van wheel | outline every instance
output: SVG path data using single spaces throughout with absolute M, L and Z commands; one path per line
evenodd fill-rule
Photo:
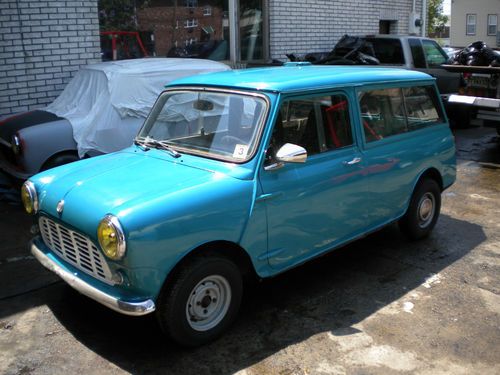
M 399 226 L 403 233 L 413 240 L 417 240 L 428 236 L 434 227 L 439 217 L 441 202 L 441 192 L 438 184 L 435 180 L 426 178 L 419 183 L 412 196 L 407 212 L 399 222 Z
M 178 343 L 184 346 L 193 347 L 201 345 L 216 339 L 234 322 L 241 302 L 243 286 L 241 271 L 231 260 L 217 255 L 194 257 L 178 271 L 176 278 L 168 283 L 160 295 L 157 305 L 157 319 L 163 331 Z

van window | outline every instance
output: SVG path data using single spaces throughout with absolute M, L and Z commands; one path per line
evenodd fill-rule
M 444 120 L 435 90 L 433 86 L 419 86 L 417 87 L 403 88 L 405 100 L 409 130 L 414 130 L 437 123 L 443 122 Z
M 360 92 L 360 103 L 362 122 L 366 142 L 370 142 L 382 139 L 392 135 L 403 133 L 408 131 L 404 107 L 402 92 L 401 88 L 390 88 L 386 89 L 382 89 Z
M 338 93 L 337 95 L 308 98 L 295 99 L 285 101 L 280 108 L 271 143 L 273 149 L 277 151 L 280 147 L 286 143 L 290 143 L 302 146 L 307 150 L 309 156 L 327 151 L 349 146 L 353 144 L 353 140 L 348 107 L 348 101 L 346 96 Z

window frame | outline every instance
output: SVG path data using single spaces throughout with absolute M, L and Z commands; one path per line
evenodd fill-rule
M 487 17 L 487 35 L 490 36 L 497 36 L 498 30 L 498 14 L 488 14 Z M 490 17 L 495 19 L 495 23 L 490 23 Z M 490 27 L 494 27 L 495 29 L 495 31 L 494 32 L 490 32 Z
M 477 31 L 477 14 L 473 13 L 467 13 L 466 16 L 466 35 L 475 36 Z M 469 32 L 469 26 L 473 27 L 473 31 Z M 470 17 L 471 19 L 472 17 L 474 21 L 473 22 L 469 22 Z

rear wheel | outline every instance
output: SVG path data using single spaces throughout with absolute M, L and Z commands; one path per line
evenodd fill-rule
M 413 194 L 407 211 L 403 218 L 399 221 L 399 226 L 403 233 L 413 240 L 417 240 L 426 237 L 433 229 L 439 217 L 441 202 L 441 192 L 438 184 L 435 180 L 427 178 L 421 181 L 416 188 Z
M 158 300 L 157 307 L 157 317 L 162 330 L 178 343 L 184 346 L 194 347 L 215 340 L 234 322 L 241 302 L 243 286 L 241 271 L 230 259 L 217 255 L 194 257 L 181 268 L 174 279 L 163 290 Z

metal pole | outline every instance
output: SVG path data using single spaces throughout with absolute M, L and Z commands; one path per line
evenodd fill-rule
M 229 0 L 229 5 L 228 9 L 229 13 L 229 34 L 230 58 L 230 62 L 234 68 L 237 62 L 241 58 L 239 57 L 238 44 L 239 32 L 238 23 L 238 19 L 237 14 L 238 10 L 237 1 L 235 0 Z
M 422 19 L 421 36 L 425 37 L 426 36 L 427 20 L 427 0 L 422 0 Z

